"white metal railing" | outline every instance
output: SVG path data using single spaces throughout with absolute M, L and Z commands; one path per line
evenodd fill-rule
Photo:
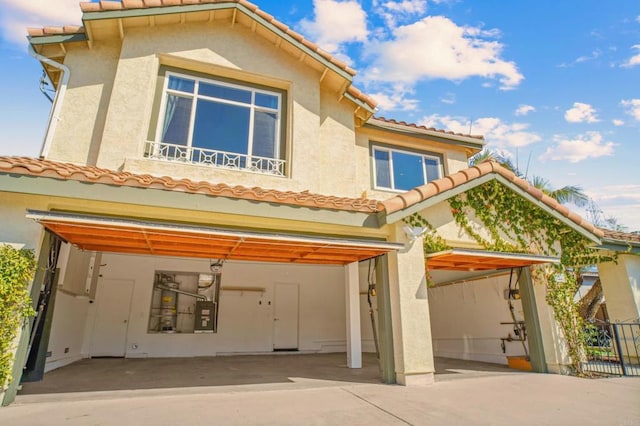
M 144 156 L 148 158 L 163 160 L 205 165 L 228 169 L 241 170 L 273 175 L 280 176 L 285 176 L 285 160 L 221 151 L 181 145 L 150 141 L 146 141 Z

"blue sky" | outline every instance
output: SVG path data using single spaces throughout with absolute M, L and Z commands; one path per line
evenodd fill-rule
M 636 0 L 599 1 L 503 0 L 466 1 L 462 0 L 353 0 L 257 1 L 253 3 L 347 62 L 358 71 L 354 84 L 380 102 L 378 115 L 453 131 L 485 135 L 489 148 L 511 157 L 530 176 L 537 175 L 549 179 L 553 187 L 580 185 L 607 217 L 614 217 L 630 231 L 640 230 L 640 81 L 640 3 Z M 38 156 L 51 105 L 37 88 L 41 70 L 39 64 L 26 53 L 26 26 L 80 24 L 80 12 L 76 0 L 0 0 L 2 79 L 0 155 Z

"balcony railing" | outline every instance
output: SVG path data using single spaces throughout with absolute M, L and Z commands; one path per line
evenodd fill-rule
M 208 165 L 219 168 L 248 171 L 278 176 L 285 176 L 285 160 L 221 151 L 181 145 L 147 141 L 145 147 L 145 157 L 155 159 L 202 165 Z

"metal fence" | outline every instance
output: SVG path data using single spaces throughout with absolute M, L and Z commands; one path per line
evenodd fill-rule
M 589 336 L 587 362 L 583 363 L 583 371 L 588 372 L 611 375 L 640 376 L 640 322 L 632 323 L 618 323 L 598 322 L 589 325 Z

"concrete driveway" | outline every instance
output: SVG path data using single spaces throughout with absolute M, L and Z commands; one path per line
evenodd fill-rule
M 322 372 L 296 370 L 297 375 L 281 380 L 279 371 L 269 379 L 252 383 L 165 387 L 141 387 L 134 389 L 68 392 L 64 393 L 26 392 L 28 386 L 12 406 L 0 409 L 0 425 L 6 425 L 256 425 L 471 425 L 640 425 L 640 378 L 581 379 L 565 376 L 515 372 L 500 366 L 439 359 L 435 384 L 427 387 L 405 387 L 375 383 L 370 380 L 371 362 L 355 375 L 341 365 L 335 365 L 335 371 L 343 370 L 344 376 L 334 375 L 329 378 L 317 378 Z M 342 358 L 321 358 L 328 372 L 331 365 Z M 267 361 L 279 363 L 287 356 Z M 294 358 L 288 358 L 295 365 Z
M 346 353 L 311 354 L 281 353 L 271 355 L 254 355 L 178 358 L 151 358 L 143 359 L 101 358 L 85 359 L 47 373 L 43 381 L 23 384 L 20 396 L 34 395 L 30 400 L 42 400 L 36 395 L 79 393 L 103 391 L 132 390 L 267 384 L 291 385 L 302 379 L 319 380 L 323 382 L 368 383 L 377 384 L 381 382 L 377 359 L 374 354 L 363 353 L 363 369 L 349 369 L 346 365 Z M 512 374 L 516 372 L 502 365 L 442 358 L 436 358 L 436 380 L 451 380 L 465 376 L 483 374 Z

